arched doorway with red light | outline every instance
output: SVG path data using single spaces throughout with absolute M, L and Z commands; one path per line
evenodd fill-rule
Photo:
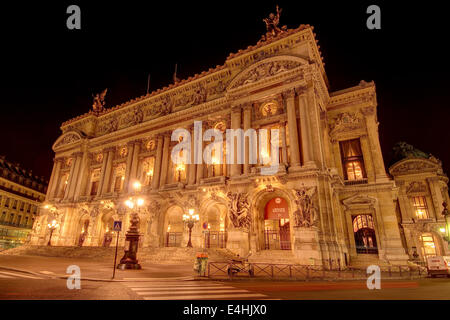
M 266 203 L 264 210 L 264 228 L 265 250 L 291 250 L 291 244 L 290 221 L 287 201 L 281 197 L 274 197 Z

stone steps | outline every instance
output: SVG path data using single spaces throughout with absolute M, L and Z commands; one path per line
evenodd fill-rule
M 84 258 L 98 261 L 114 259 L 115 247 L 111 247 L 107 248 L 103 247 L 51 246 L 40 246 L 24 245 L 19 247 L 1 251 L 0 255 L 22 255 L 71 258 Z M 203 249 L 195 248 L 177 247 L 155 248 L 146 247 L 148 248 L 139 248 L 138 255 L 138 260 L 145 263 L 176 264 L 191 264 L 195 259 L 197 251 L 202 253 Z M 235 256 L 226 249 L 206 249 L 210 261 L 227 261 Z M 119 259 L 123 253 L 123 247 L 118 247 L 118 255 Z

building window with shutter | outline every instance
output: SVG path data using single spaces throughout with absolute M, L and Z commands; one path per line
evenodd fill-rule
M 354 140 L 341 141 L 340 144 L 341 157 L 343 166 L 344 176 L 344 180 L 361 180 L 366 178 L 366 174 L 364 164 L 363 156 L 361 148 L 359 139 L 352 139 Z

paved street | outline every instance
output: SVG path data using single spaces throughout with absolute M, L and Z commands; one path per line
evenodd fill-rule
M 363 281 L 333 282 L 307 282 L 255 281 L 195 281 L 189 280 L 140 281 L 136 280 L 113 282 L 81 280 L 81 290 L 69 290 L 66 285 L 66 280 L 48 278 L 7 271 L 0 270 L 0 299 L 58 299 L 69 300 L 73 299 L 94 300 L 225 300 L 234 300 L 245 299 L 249 300 L 282 299 L 320 300 L 337 299 L 341 300 L 380 299 L 406 300 L 415 299 L 450 299 L 450 280 L 444 278 L 416 280 L 392 281 L 383 281 L 381 290 L 368 290 Z

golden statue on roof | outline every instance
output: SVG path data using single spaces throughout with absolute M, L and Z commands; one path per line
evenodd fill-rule
M 103 111 L 105 103 L 105 101 L 104 99 L 107 92 L 107 88 L 100 93 L 93 96 L 93 105 L 92 105 L 94 113 L 95 112 L 99 112 Z
M 282 11 L 282 8 L 281 10 L 277 4 L 276 9 L 276 14 L 272 13 L 270 13 L 268 18 L 264 18 L 263 21 L 265 22 L 267 31 L 265 35 L 263 35 L 263 39 L 266 40 L 272 37 L 274 37 L 281 33 L 286 31 L 287 27 L 286 26 L 282 26 L 281 28 L 278 27 L 280 19 L 280 15 Z

